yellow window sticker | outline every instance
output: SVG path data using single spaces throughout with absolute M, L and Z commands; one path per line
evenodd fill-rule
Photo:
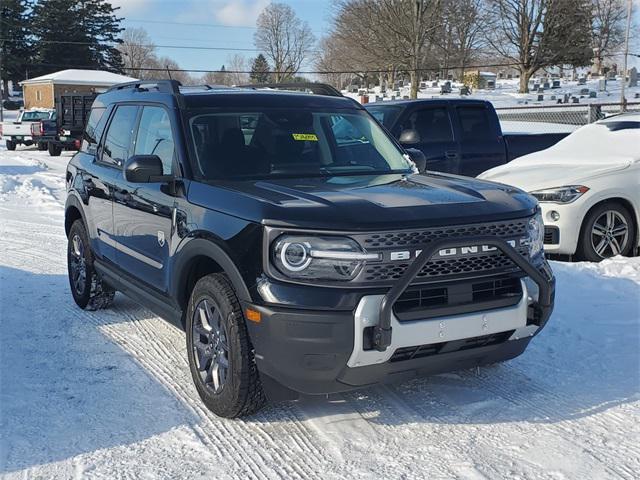
M 292 135 L 295 141 L 318 141 L 316 134 L 299 134 L 293 133 Z

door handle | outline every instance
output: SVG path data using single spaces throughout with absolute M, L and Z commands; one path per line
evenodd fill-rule
M 446 151 L 445 154 L 446 158 L 457 158 L 458 154 L 458 152 L 456 151 Z

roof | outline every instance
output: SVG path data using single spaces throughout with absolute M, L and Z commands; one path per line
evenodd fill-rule
M 489 103 L 488 101 L 480 99 L 458 98 L 437 98 L 399 99 L 401 100 L 387 100 L 369 103 L 363 105 L 365 108 L 391 105 L 404 106 L 423 103 L 428 104 L 470 104 L 483 105 Z
M 88 85 L 101 87 L 102 86 L 106 87 L 121 83 L 134 81 L 138 79 L 105 71 L 95 70 L 68 69 L 22 81 L 19 85 L 26 85 L 48 83 L 74 85 Z
M 200 91 L 182 91 L 187 108 L 210 107 L 232 107 L 301 108 L 325 108 L 358 109 L 362 108 L 357 102 L 345 97 L 326 96 L 307 93 L 275 90 L 256 90 L 244 88 L 232 88 L 224 90 Z

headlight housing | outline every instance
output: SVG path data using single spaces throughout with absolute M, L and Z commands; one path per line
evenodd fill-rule
M 354 279 L 367 261 L 375 261 L 381 259 L 379 254 L 366 253 L 357 242 L 348 237 L 326 236 L 282 235 L 272 244 L 271 255 L 272 262 L 280 273 L 290 278 L 295 279 L 340 281 L 348 281 Z
M 541 214 L 542 213 L 538 212 L 531 219 L 530 217 L 527 227 L 527 240 L 529 248 L 529 257 L 532 259 L 543 251 L 544 237 L 544 226 Z
M 564 204 L 573 202 L 589 190 L 588 187 L 580 185 L 573 185 L 569 186 L 558 187 L 530 192 L 539 202 L 550 202 Z

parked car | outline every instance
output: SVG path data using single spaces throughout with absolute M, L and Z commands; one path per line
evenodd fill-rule
M 22 99 L 5 99 L 3 102 L 3 107 L 7 110 L 18 110 L 24 107 L 24 103 Z
M 54 110 L 48 109 L 32 109 L 20 111 L 15 121 L 6 121 L 0 124 L 0 137 L 5 138 L 7 150 L 15 150 L 17 146 L 23 144 L 27 146 L 33 144 L 31 136 L 31 124 L 38 121 L 51 118 L 54 114 Z
M 268 396 L 291 398 L 299 393 L 318 394 L 351 390 L 380 382 L 498 362 L 518 356 L 547 322 L 553 308 L 555 279 L 542 251 L 542 225 L 536 199 L 519 190 L 473 179 L 443 174 L 424 175 L 424 155 L 414 151 L 413 160 L 359 104 L 345 97 L 239 88 L 181 88 L 177 81 L 124 83 L 95 98 L 80 150 L 68 163 L 65 228 L 68 239 L 68 269 L 71 294 L 80 308 L 106 308 L 119 290 L 186 331 L 187 357 L 196 389 L 206 406 L 223 417 L 238 417 L 258 410 Z M 358 133 L 347 139 L 335 131 L 347 121 Z
M 38 146 L 38 150 L 48 150 L 51 156 L 59 156 L 63 150 L 79 150 L 82 135 L 93 101 L 97 95 L 93 94 L 89 95 L 68 94 L 59 96 L 56 100 L 56 114 L 50 119 L 31 124 L 31 132 L 33 140 Z
M 614 116 L 582 127 L 554 146 L 546 150 L 522 157 L 506 165 L 492 169 L 482 174 L 480 178 L 516 186 L 529 192 L 539 200 L 542 209 L 545 226 L 545 250 L 549 253 L 573 255 L 580 259 L 594 261 L 616 255 L 630 255 L 637 251 L 640 241 L 638 231 L 640 221 L 640 113 L 631 113 Z
M 420 99 L 416 100 L 386 101 L 368 104 L 364 107 L 385 126 L 405 148 L 416 148 L 422 151 L 427 158 L 427 166 L 428 170 L 471 176 L 476 176 L 490 168 L 504 164 L 519 156 L 548 148 L 566 136 L 568 133 L 534 134 L 503 134 L 497 114 L 491 103 L 486 101 L 466 99 Z

